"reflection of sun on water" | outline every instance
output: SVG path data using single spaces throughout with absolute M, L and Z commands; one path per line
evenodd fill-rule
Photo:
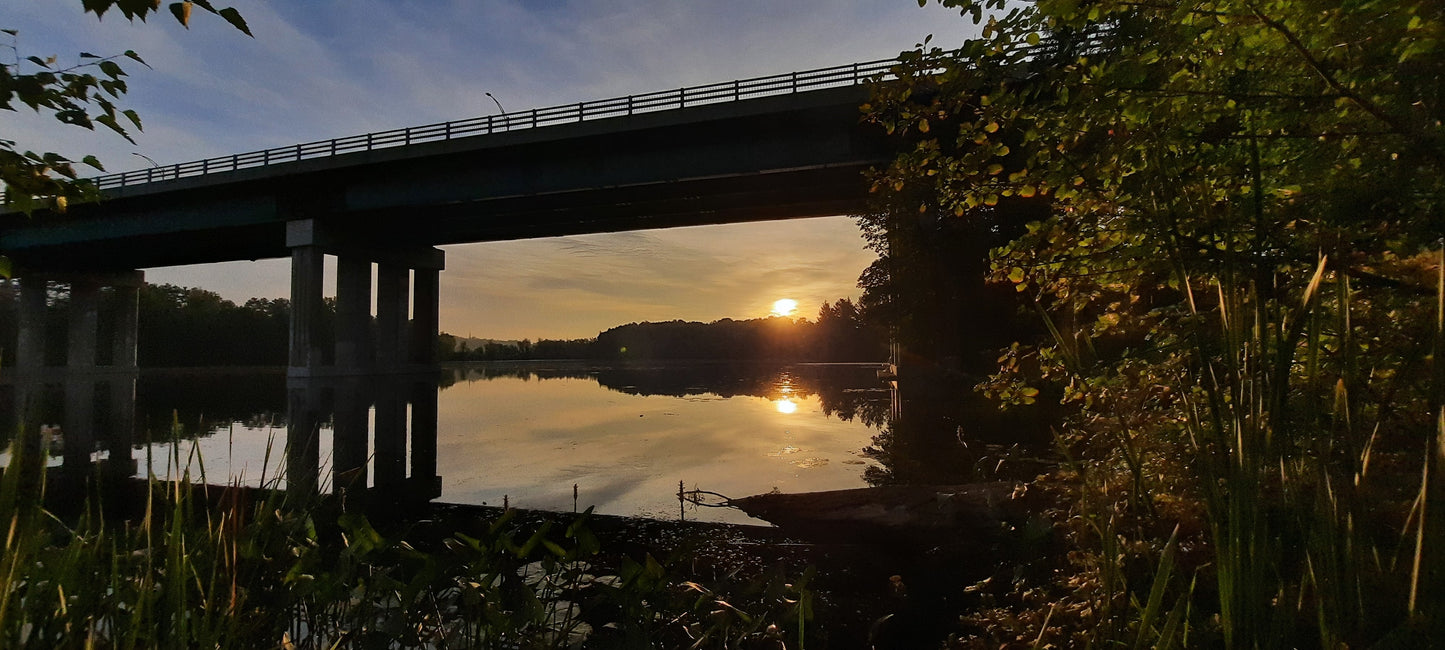
M 798 304 L 796 300 L 786 298 L 777 300 L 773 304 L 771 315 L 782 317 L 791 315 L 796 311 Z
M 797 403 L 790 399 L 782 399 L 774 401 L 775 408 L 779 413 L 790 414 L 795 413 L 797 409 Z

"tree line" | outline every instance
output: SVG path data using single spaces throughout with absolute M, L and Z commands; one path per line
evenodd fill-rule
M 224 366 L 283 366 L 288 359 L 290 303 L 287 299 L 252 298 L 239 305 L 209 290 L 165 284 L 145 284 L 138 293 L 138 364 L 147 367 Z M 66 357 L 70 295 L 66 289 L 51 288 L 45 320 L 46 344 L 45 358 L 47 365 L 64 365 Z M 0 288 L 0 343 L 0 362 L 9 367 L 15 363 L 15 344 L 18 332 L 18 284 L 7 280 Z M 114 331 L 115 295 L 107 289 L 100 293 L 98 333 L 99 341 L 111 341 Z M 109 364 L 113 351 L 110 345 L 97 346 L 98 363 Z M 329 301 L 322 327 L 329 329 L 334 319 L 334 306 Z
M 466 342 L 445 334 L 442 338 L 442 358 L 449 360 L 584 359 L 617 361 L 714 359 L 816 361 L 881 361 L 887 358 L 887 330 L 867 321 L 864 314 L 851 299 L 844 298 L 823 304 L 816 320 L 775 317 L 743 320 L 723 319 L 708 323 L 677 320 L 664 322 L 635 322 L 611 328 L 590 339 L 520 341 L 516 343 L 489 341 L 468 349 Z
M 439 338 L 438 358 L 448 361 L 483 361 L 536 359 L 651 360 L 712 359 L 812 361 L 881 361 L 887 358 L 887 331 L 867 321 L 863 312 L 847 297 L 822 305 L 816 320 L 780 318 L 738 320 L 724 319 L 709 323 L 676 321 L 631 323 L 608 329 L 592 339 L 489 341 L 469 346 L 467 340 L 443 333 Z M 138 365 L 146 367 L 245 366 L 277 366 L 287 364 L 291 305 L 286 298 L 252 298 L 239 304 L 205 289 L 165 284 L 144 284 L 139 293 Z M 46 364 L 63 366 L 66 357 L 69 295 L 64 289 L 52 289 L 46 316 Z M 18 329 L 17 284 L 6 280 L 0 294 L 0 350 L 0 365 L 13 366 Z M 100 340 L 110 340 L 114 330 L 112 293 L 103 291 L 100 300 Z M 319 326 L 323 338 L 335 329 L 335 304 L 328 298 Z M 99 345 L 99 364 L 109 364 L 110 346 Z

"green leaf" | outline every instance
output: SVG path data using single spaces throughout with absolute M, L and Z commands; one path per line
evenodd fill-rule
M 81 162 L 103 172 L 104 168 L 96 156 L 92 155 L 85 155 Z
M 113 79 L 118 78 L 126 74 L 120 66 L 113 61 L 107 60 L 99 62 L 99 67 L 102 72 Z
M 131 50 L 126 50 L 123 54 L 127 57 L 145 66 L 150 67 L 135 51 Z
M 0 277 L 8 279 L 13 277 L 13 266 L 11 260 L 3 254 L 0 254 Z
M 96 117 L 95 121 L 106 126 L 129 141 L 134 145 L 135 142 L 122 126 L 120 126 L 113 115 L 106 114 Z
M 137 130 L 144 130 L 138 114 L 134 109 L 127 109 L 121 113 L 135 126 Z

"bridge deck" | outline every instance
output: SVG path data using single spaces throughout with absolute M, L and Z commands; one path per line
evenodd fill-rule
M 105 200 L 73 207 L 65 214 L 33 218 L 0 213 L 0 248 L 23 269 L 105 270 L 280 257 L 286 256 L 285 223 L 310 218 L 359 245 L 405 247 L 841 214 L 860 210 L 867 195 L 861 171 L 890 157 L 882 132 L 861 123 L 857 106 L 867 98 L 866 81 L 880 79 L 892 60 L 548 109 L 320 142 L 98 178 Z

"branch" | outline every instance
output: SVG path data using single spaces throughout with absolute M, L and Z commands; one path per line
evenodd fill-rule
M 1317 73 L 1324 82 L 1345 98 L 1349 100 L 1374 117 L 1388 125 L 1397 132 L 1402 133 L 1406 132 L 1404 126 L 1380 108 L 1351 90 L 1335 79 L 1313 55 L 1293 31 L 1281 22 L 1268 17 L 1252 3 L 1249 3 L 1251 10 L 1262 23 L 1281 34 L 1305 61 L 1307 65 Z

